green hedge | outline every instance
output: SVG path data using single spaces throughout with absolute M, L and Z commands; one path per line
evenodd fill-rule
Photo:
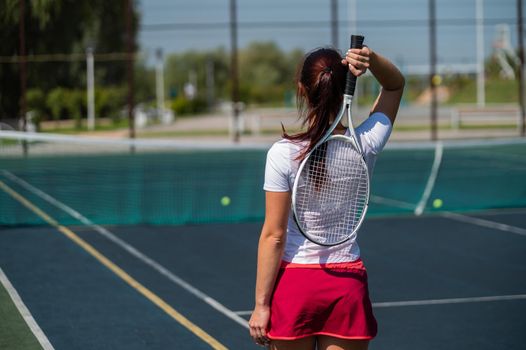
M 190 100 L 183 96 L 179 96 L 171 102 L 172 109 L 176 116 L 187 115 L 195 114 L 205 112 L 208 107 L 207 102 L 205 99 L 198 97 L 194 99 Z
M 80 129 L 82 126 L 82 121 L 87 115 L 87 98 L 85 90 L 73 89 L 67 89 L 58 87 L 46 92 L 39 89 L 30 89 L 27 93 L 27 102 L 28 108 L 33 114 L 32 120 L 36 125 L 38 130 L 40 122 L 50 120 L 66 120 L 71 119 L 75 120 L 75 126 Z M 117 122 L 119 121 L 121 113 L 120 112 L 126 103 L 126 88 L 122 87 L 108 87 L 95 89 L 95 114 L 97 118 L 110 118 Z

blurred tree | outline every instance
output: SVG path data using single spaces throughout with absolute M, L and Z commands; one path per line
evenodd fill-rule
M 298 66 L 304 54 L 301 50 L 293 50 L 287 53 L 281 50 L 274 42 L 255 42 L 240 51 L 240 96 L 242 101 L 248 103 L 269 103 L 281 105 L 289 102 L 291 94 L 295 91 L 295 77 Z M 167 87 L 170 92 L 169 96 L 174 99 L 179 98 L 177 105 L 183 105 L 181 98 L 185 84 L 191 80 L 191 72 L 196 75 L 197 95 L 199 99 L 206 99 L 206 78 L 207 64 L 213 63 L 215 96 L 224 99 L 230 99 L 230 74 L 229 67 L 230 63 L 229 54 L 223 47 L 215 50 L 206 52 L 190 51 L 180 54 L 172 54 L 167 57 L 165 71 Z
M 179 54 L 172 54 L 167 56 L 165 67 L 165 77 L 166 85 L 170 93 L 168 96 L 175 98 L 183 94 L 185 84 L 189 82 L 191 71 L 195 76 L 195 82 L 197 86 L 197 94 L 199 98 L 205 98 L 207 93 L 206 89 L 207 85 L 207 64 L 213 64 L 214 94 L 216 97 L 223 98 L 228 96 L 227 86 L 229 79 L 229 57 L 224 48 L 219 48 L 214 50 L 202 52 L 194 51 L 189 51 Z
M 153 105 L 156 97 L 155 94 L 155 83 L 156 85 L 155 76 L 155 69 L 146 65 L 145 61 L 141 59 L 136 61 L 134 69 L 135 89 L 135 97 L 136 101 L 141 102 L 150 101 Z
M 26 55 L 36 55 L 64 53 L 84 53 L 88 46 L 93 46 L 96 53 L 121 52 L 126 51 L 125 11 L 126 7 L 126 0 L 114 1 L 96 0 L 26 0 L 25 13 Z M 40 88 L 46 93 L 58 86 L 65 88 L 83 88 L 85 84 L 85 61 L 28 63 L 28 88 Z M 0 5 L 0 56 L 16 56 L 19 51 L 18 33 L 19 19 L 19 0 L 1 0 Z M 13 63 L 0 63 L 0 118 L 17 116 L 20 93 L 18 75 L 18 65 Z M 96 62 L 96 75 L 98 84 L 116 85 L 123 84 L 126 77 L 126 63 L 122 62 Z M 138 12 L 135 10 L 133 35 L 135 43 L 139 17 Z
M 277 102 L 282 103 L 286 92 L 295 89 L 294 83 L 297 67 L 301 60 L 303 53 L 298 50 L 293 50 L 288 54 L 284 52 L 274 42 L 254 42 L 240 52 L 240 71 L 241 91 L 246 102 L 259 103 Z

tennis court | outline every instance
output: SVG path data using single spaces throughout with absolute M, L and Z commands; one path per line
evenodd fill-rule
M 38 135 L 1 132 L 0 165 L 0 263 L 2 284 L 0 308 L 2 318 L 14 321 L 0 323 L 0 348 L 17 349 L 174 349 L 256 349 L 249 336 L 246 324 L 253 303 L 257 242 L 263 218 L 263 171 L 267 146 L 187 144 L 181 142 L 88 140 L 77 137 Z M 380 329 L 370 349 L 522 349 L 526 339 L 526 180 L 526 144 L 520 139 L 413 144 L 391 144 L 378 160 L 372 185 L 372 204 L 359 238 L 369 277 L 371 294 Z

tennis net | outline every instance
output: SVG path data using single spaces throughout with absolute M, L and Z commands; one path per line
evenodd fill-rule
M 98 224 L 179 224 L 246 221 L 261 220 L 264 215 L 264 193 L 262 189 L 266 154 L 269 145 L 234 145 L 226 143 L 180 142 L 168 140 L 122 140 L 0 131 L 0 181 L 63 224 L 68 225 L 79 224 L 79 219 L 64 209 L 64 205 Z M 371 202 L 368 216 L 402 215 L 428 213 L 439 211 L 463 211 L 526 207 L 526 141 L 521 139 L 494 141 L 409 144 L 390 144 L 378 159 L 373 177 Z M 0 225 L 37 225 L 45 223 L 12 198 L 8 192 L 0 190 Z

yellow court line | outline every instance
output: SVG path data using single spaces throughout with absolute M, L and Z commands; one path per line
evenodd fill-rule
M 143 295 L 178 322 L 216 350 L 229 350 L 224 346 L 198 326 L 193 323 L 173 308 L 158 296 L 148 289 L 103 255 L 92 246 L 66 227 L 62 225 L 39 208 L 0 180 L 0 188 L 11 196 L 27 208 L 33 212 L 74 242 L 90 254 L 101 263 L 113 272 L 133 288 Z

